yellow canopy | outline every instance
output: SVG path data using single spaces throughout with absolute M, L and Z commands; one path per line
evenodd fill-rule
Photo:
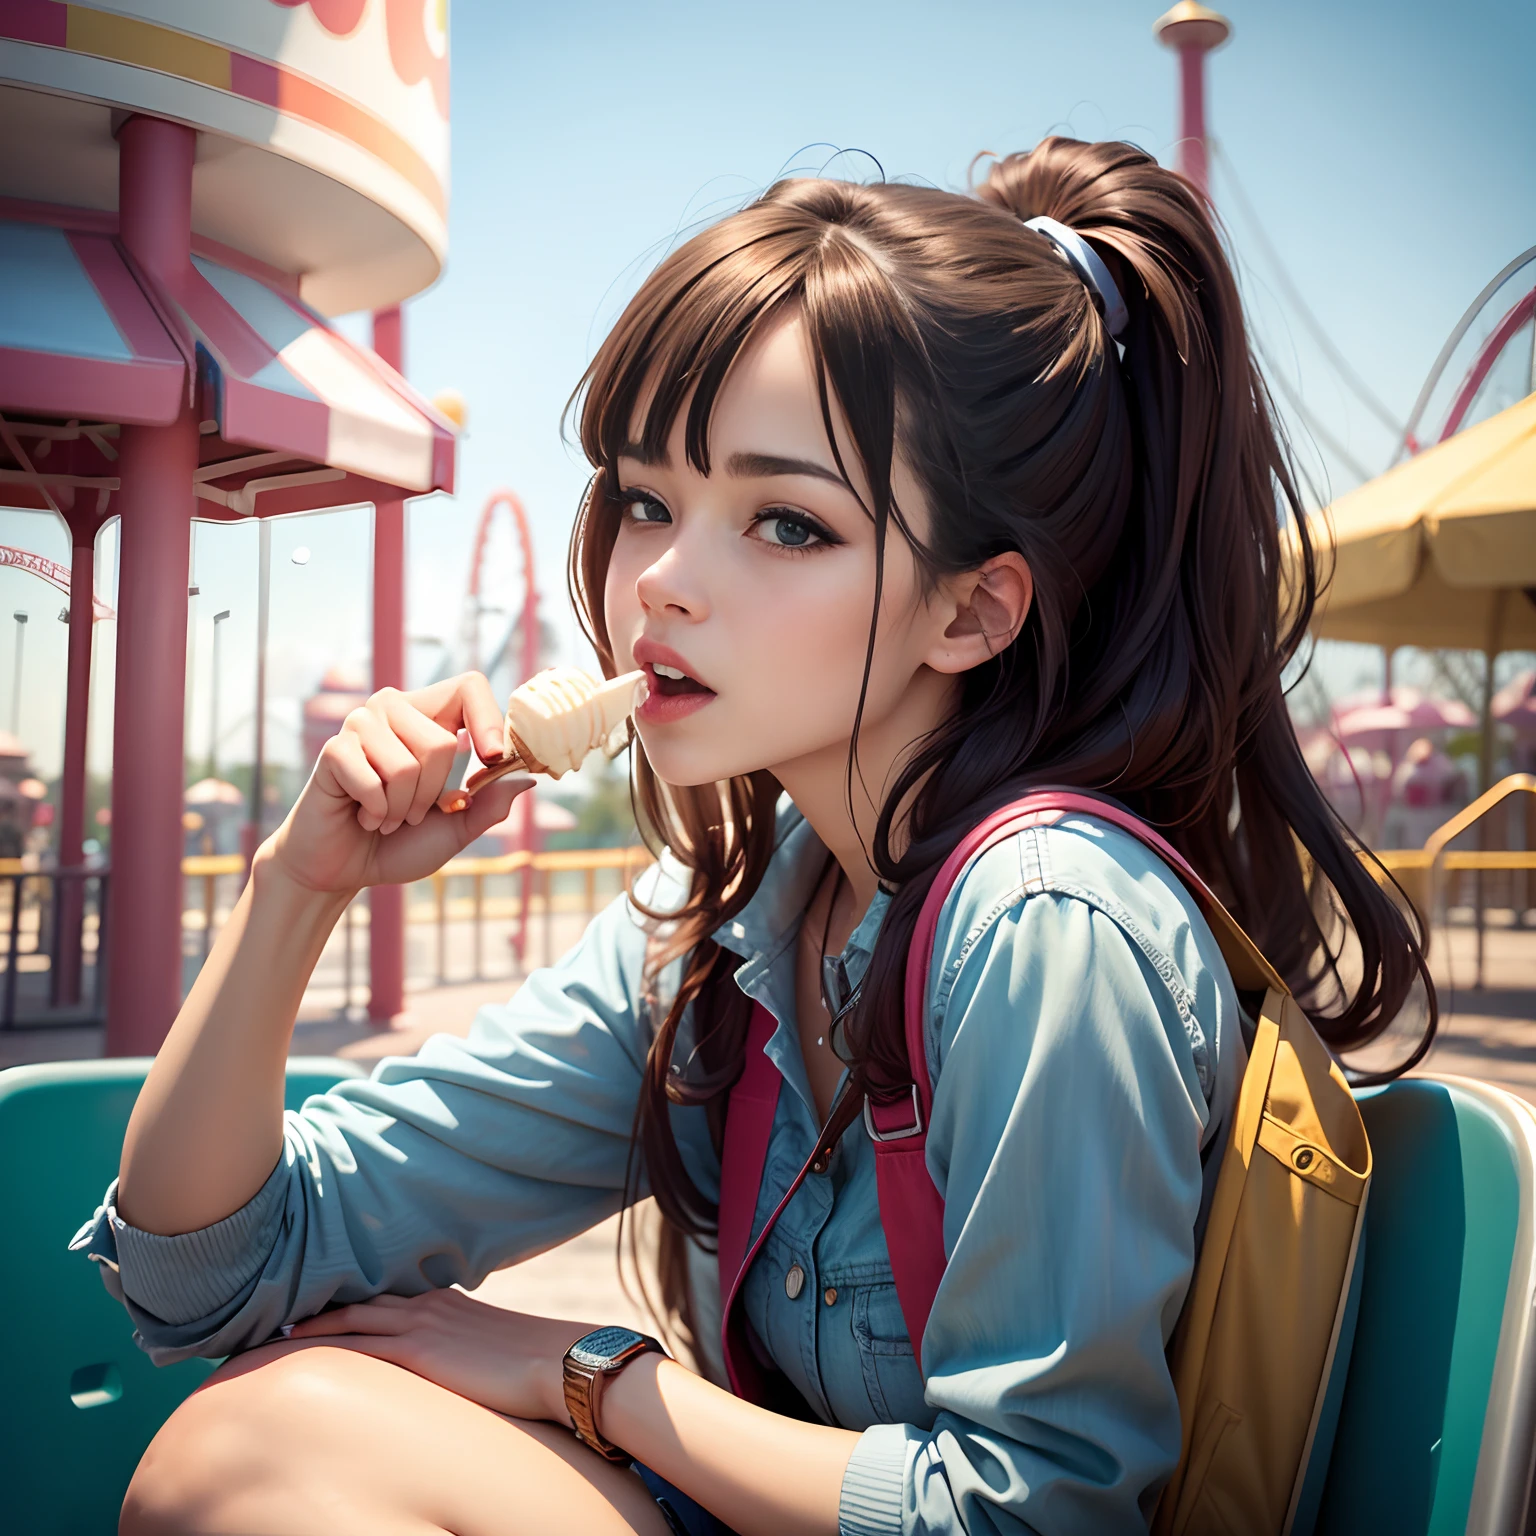
M 1333 545 L 1332 579 L 1313 626 L 1319 635 L 1386 646 L 1449 647 L 1499 651 L 1536 648 L 1536 393 L 1512 407 L 1401 464 L 1313 515 L 1313 532 L 1320 550 Z

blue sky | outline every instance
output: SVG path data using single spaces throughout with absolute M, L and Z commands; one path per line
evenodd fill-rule
M 583 660 L 565 612 L 563 557 L 586 466 L 559 435 L 559 412 L 599 339 L 635 285 L 685 228 L 736 205 L 789 169 L 872 176 L 875 156 L 886 175 L 959 188 L 977 151 L 1025 149 L 1050 132 L 1129 139 L 1173 161 L 1177 61 L 1150 36 L 1159 5 L 1107 0 L 1052 6 L 1033 0 L 869 3 L 787 0 L 772 6 L 563 0 L 555 6 L 457 0 L 452 15 L 454 149 L 450 257 L 443 280 L 407 307 L 407 372 L 426 394 L 453 386 L 470 402 L 457 498 L 416 502 L 411 516 L 411 634 L 455 637 L 478 507 L 497 484 L 514 486 L 531 509 L 543 592 L 568 640 L 564 660 Z M 1490 0 L 1459 4 L 1232 0 L 1233 40 L 1209 60 L 1209 126 L 1291 277 L 1338 347 L 1391 410 L 1405 417 L 1444 337 L 1486 279 L 1536 239 L 1536 7 Z M 297 705 L 330 661 L 366 663 L 368 516 L 349 512 L 276 528 L 272 752 L 293 757 Z M 1366 467 L 1385 467 L 1392 440 L 1347 394 L 1293 315 L 1219 171 L 1213 192 L 1229 222 L 1255 327 L 1319 418 Z M 205 744 L 211 614 L 227 606 L 223 719 L 232 725 L 223 755 L 243 759 L 254 629 L 254 530 L 217 528 L 199 535 L 192 742 Z M 57 761 L 64 662 L 58 604 L 21 576 L 0 570 L 0 614 L 30 608 L 23 729 L 45 765 Z M 63 540 L 39 517 L 0 513 L 0 539 L 58 555 Z M 1340 461 L 1301 442 L 1302 455 L 1335 493 L 1355 483 Z M 0 725 L 8 724 L 10 641 L 0 647 Z M 99 763 L 109 738 L 105 708 L 92 729 Z M 296 544 L 313 551 L 306 567 L 286 559 Z M 425 643 L 413 651 L 421 669 L 437 660 Z

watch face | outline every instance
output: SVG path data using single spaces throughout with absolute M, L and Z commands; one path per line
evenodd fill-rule
M 626 1350 L 644 1341 L 645 1336 L 631 1329 L 619 1326 L 608 1326 L 587 1334 L 571 1347 L 569 1354 L 574 1361 L 595 1369 L 604 1369 Z

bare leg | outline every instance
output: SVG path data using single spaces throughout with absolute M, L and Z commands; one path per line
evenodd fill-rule
M 560 1426 L 509 1419 L 385 1361 L 324 1340 L 266 1345 L 228 1361 L 173 1414 L 150 1445 L 130 1485 L 120 1521 L 120 1536 L 464 1536 L 666 1535 L 666 1522 L 637 1476 L 591 1453 Z

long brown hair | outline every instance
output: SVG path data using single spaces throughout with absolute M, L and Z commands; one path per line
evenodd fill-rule
M 998 159 L 973 196 L 919 186 L 788 179 L 676 250 L 646 281 L 598 352 L 579 389 L 581 443 L 596 472 L 571 541 L 571 596 L 607 673 L 614 663 L 600 598 L 618 527 L 616 458 L 638 428 L 643 452 L 659 457 L 682 410 L 689 463 L 708 474 L 710 413 L 732 362 L 770 320 L 797 306 L 809 332 L 832 452 L 831 400 L 843 411 L 870 490 L 878 577 L 892 521 L 914 548 L 925 580 L 972 569 L 1003 550 L 1019 550 L 1034 573 L 1034 601 L 1016 642 L 963 676 L 961 707 L 911 752 L 880 811 L 870 859 L 891 900 L 847 1035 L 858 1090 L 892 1093 L 910 1081 L 902 1027 L 903 964 L 923 899 L 940 863 L 974 822 L 1036 783 L 1104 790 L 1163 831 L 1222 897 L 1288 982 L 1336 1052 L 1378 1037 L 1427 971 L 1416 926 L 1386 895 L 1306 768 L 1286 711 L 1281 674 L 1303 643 L 1322 578 L 1270 398 L 1248 346 L 1238 292 L 1208 206 L 1190 184 L 1132 145 L 1049 139 L 1031 152 Z M 717 1209 L 689 1175 L 673 1135 L 670 1106 L 704 1105 L 718 1148 L 728 1087 L 740 1071 L 748 1004 L 731 979 L 737 960 L 708 937 L 752 898 L 772 856 L 777 782 L 765 771 L 694 789 L 661 784 L 635 740 L 631 771 L 640 824 L 691 872 L 690 890 L 673 926 L 659 959 L 685 958 L 681 986 L 651 1045 L 633 1143 L 670 1232 L 711 1240 Z M 1091 241 L 1125 297 L 1130 319 L 1117 348 L 1085 283 L 1022 221 L 1045 214 Z M 931 507 L 931 536 L 920 542 L 890 489 L 898 451 Z M 901 855 L 892 854 L 894 811 L 916 785 Z M 668 1303 L 678 1302 L 675 1245 L 662 1269 Z M 849 808 L 865 694 L 861 692 L 848 767 Z M 677 1061 L 679 1025 L 693 1005 L 688 1059 Z M 876 639 L 872 611 L 865 678 Z M 1339 958 L 1353 935 L 1347 978 Z

